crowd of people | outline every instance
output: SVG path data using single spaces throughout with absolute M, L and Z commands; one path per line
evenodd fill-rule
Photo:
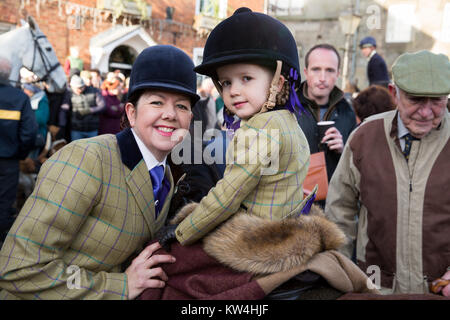
M 392 81 L 381 57 L 375 52 L 376 42 L 369 36 L 360 42 L 361 53 L 371 61 L 368 73 L 370 86 L 349 99 L 337 85 L 341 60 L 335 46 L 319 43 L 308 50 L 304 61 L 299 60 L 296 42 L 287 27 L 272 17 L 242 7 L 214 28 L 207 40 L 202 63 L 195 68 L 189 56 L 174 46 L 158 45 L 145 49 L 134 62 L 129 79 L 118 71 L 102 77 L 97 70 L 85 70 L 75 50 L 65 64 L 69 86 L 63 94 L 49 94 L 35 82 L 33 75 L 23 71 L 21 90 L 8 85 L 8 61 L 0 59 L 0 120 L 9 126 L 0 126 L 0 211 L 3 244 L 0 254 L 0 299 L 252 299 L 275 298 L 280 289 L 292 294 L 283 284 L 294 278 L 305 287 L 323 288 L 327 283 L 329 299 L 341 297 L 346 293 L 391 294 L 437 294 L 450 297 L 450 257 L 449 253 L 450 197 L 440 195 L 450 183 L 446 168 L 450 156 L 448 98 L 450 91 L 450 63 L 447 56 L 425 50 L 400 55 L 392 66 Z M 223 162 L 173 163 L 171 152 L 190 133 L 195 139 L 195 121 L 201 121 L 201 150 L 191 149 L 202 154 L 213 145 L 224 154 Z M 306 192 L 303 186 L 309 178 L 310 156 L 324 153 L 326 182 Z M 15 194 L 10 189 L 20 181 L 27 186 L 23 202 L 14 213 Z M 366 271 L 375 265 L 380 273 L 375 288 L 368 285 Z M 67 268 L 74 265 L 80 269 L 78 283 L 69 287 Z M 204 140 L 206 130 L 219 130 L 222 136 Z M 19 172 L 36 175 L 27 183 L 19 179 Z M 318 188 L 327 188 L 326 199 L 316 199 Z M 332 125 L 321 135 L 318 123 L 325 121 Z M 207 76 L 197 90 L 197 73 Z M 301 79 L 299 66 L 303 65 L 305 79 Z
M 118 70 L 107 73 L 103 78 L 98 70 L 80 70 L 76 68 L 71 68 L 68 73 L 68 87 L 63 93 L 51 93 L 46 90 L 46 84 L 38 81 L 35 75 L 29 70 L 22 68 L 20 81 L 23 92 L 29 97 L 31 105 L 38 127 L 33 148 L 24 159 L 20 161 L 19 187 L 15 207 L 19 211 L 25 199 L 30 195 L 34 185 L 34 179 L 39 171 L 42 164 L 52 154 L 65 145 L 77 139 L 92 137 L 102 134 L 117 134 L 120 130 L 120 122 L 124 108 L 124 104 L 127 94 L 127 78 Z

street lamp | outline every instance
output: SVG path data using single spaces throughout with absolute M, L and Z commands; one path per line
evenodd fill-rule
M 348 56 L 350 40 L 351 36 L 354 35 L 359 24 L 361 19 L 361 15 L 357 14 L 352 11 L 345 11 L 339 16 L 339 20 L 340 24 L 342 30 L 345 35 L 345 44 L 344 55 L 343 66 L 342 85 L 342 89 L 344 89 L 348 75 Z

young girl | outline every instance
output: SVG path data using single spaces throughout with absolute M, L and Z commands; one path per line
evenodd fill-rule
M 230 17 L 219 24 L 211 33 L 205 45 L 203 63 L 193 69 L 199 73 L 211 76 L 224 101 L 225 107 L 225 121 L 228 128 L 238 127 L 227 151 L 227 163 L 224 176 L 201 201 L 191 214 L 178 225 L 175 232 L 176 239 L 183 245 L 190 244 L 203 237 L 214 228 L 238 212 L 242 212 L 272 220 L 279 220 L 299 215 L 304 205 L 302 184 L 307 172 L 310 154 L 307 141 L 297 122 L 295 114 L 302 109 L 294 90 L 300 82 L 297 46 L 289 30 L 280 22 L 266 15 L 254 12 L 246 8 L 240 8 Z M 240 123 L 232 123 L 235 115 L 240 119 Z
M 172 46 L 154 46 L 146 49 L 138 56 L 132 68 L 128 101 L 125 106 L 128 127 L 116 135 L 108 134 L 72 142 L 56 153 L 43 164 L 34 189 L 9 232 L 0 254 L 0 299 L 134 299 L 146 288 L 162 288 L 168 276 L 157 265 L 176 261 L 171 255 L 153 253 L 160 248 L 159 243 L 146 247 L 132 262 L 126 270 L 121 267 L 164 225 L 173 191 L 173 181 L 170 170 L 166 163 L 166 156 L 178 142 L 174 137 L 181 131 L 187 132 L 192 116 L 191 108 L 199 98 L 196 93 L 196 77 L 191 59 L 182 51 Z

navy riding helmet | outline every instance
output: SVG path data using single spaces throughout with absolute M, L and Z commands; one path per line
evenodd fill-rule
M 139 54 L 134 63 L 131 71 L 128 97 L 138 90 L 147 89 L 158 89 L 167 90 L 188 95 L 191 98 L 192 106 L 200 99 L 196 92 L 196 85 L 197 81 L 196 74 L 193 70 L 194 65 L 190 57 L 180 49 L 170 45 L 155 45 L 145 49 Z
M 198 73 L 207 75 L 213 78 L 215 77 L 215 71 L 219 66 L 233 62 L 260 61 L 272 61 L 281 60 L 285 64 L 299 72 L 300 70 L 297 46 L 294 38 L 288 28 L 282 23 L 274 18 L 262 13 L 254 12 L 248 8 L 243 7 L 236 10 L 234 14 L 217 25 L 210 34 L 205 45 L 203 55 L 203 62 L 194 69 Z

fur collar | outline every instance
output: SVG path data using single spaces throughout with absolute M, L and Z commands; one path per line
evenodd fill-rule
M 328 250 L 336 250 L 345 243 L 345 235 L 335 224 L 326 219 L 321 209 L 314 204 L 309 215 L 302 215 L 296 218 L 286 219 L 279 221 L 271 221 L 247 214 L 240 211 L 209 234 L 203 240 L 203 246 L 206 253 L 223 264 L 235 270 L 257 274 L 263 274 L 289 270 L 296 266 L 304 265 L 316 254 Z M 177 224 L 196 208 L 197 203 L 192 203 L 183 207 L 171 223 Z

